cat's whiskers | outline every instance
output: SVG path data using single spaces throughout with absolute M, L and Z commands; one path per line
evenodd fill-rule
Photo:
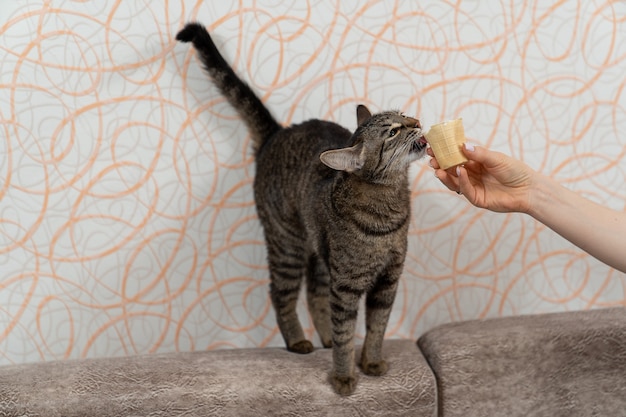
M 395 173 L 389 168 L 395 166 L 397 160 L 404 156 L 408 156 L 413 145 L 413 142 L 417 139 L 416 136 L 418 135 L 417 130 L 413 130 L 409 132 L 401 145 L 397 145 L 394 150 L 393 153 L 386 163 L 380 168 L 379 172 L 382 180 L 387 180 L 390 175 L 395 175 Z

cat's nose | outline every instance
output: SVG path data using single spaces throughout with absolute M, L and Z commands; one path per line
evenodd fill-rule
M 411 117 L 406 117 L 407 126 L 410 127 L 416 128 L 420 128 L 421 130 L 421 125 L 418 119 L 410 118 Z

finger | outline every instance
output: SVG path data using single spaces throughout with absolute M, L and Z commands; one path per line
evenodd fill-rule
M 468 143 L 464 143 L 462 150 L 464 154 L 470 161 L 474 161 L 479 163 L 487 167 L 494 167 L 501 163 L 505 154 L 496 151 L 492 151 L 480 146 L 476 146 Z
M 457 177 L 458 177 L 458 166 L 454 166 L 447 169 L 446 170 L 447 173 L 452 176 Z
M 456 170 L 458 177 L 458 183 L 459 191 L 472 203 L 474 203 L 476 196 L 476 191 L 472 185 L 470 181 L 469 176 L 467 170 L 464 166 L 458 166 Z
M 439 169 L 440 167 L 436 159 L 435 158 L 431 158 L 429 161 L 429 166 L 430 166 L 435 169 Z
M 481 154 L 479 147 L 475 145 L 465 142 L 467 143 L 463 143 L 462 150 L 463 154 L 471 160 L 476 160 L 477 155 Z
M 450 190 L 455 192 L 459 192 L 459 186 L 458 179 L 450 174 L 446 170 L 437 169 L 435 172 L 435 176 Z

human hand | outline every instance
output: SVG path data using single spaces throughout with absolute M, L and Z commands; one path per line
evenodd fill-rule
M 451 190 L 462 193 L 470 203 L 478 207 L 498 212 L 521 212 L 528 213 L 530 206 L 530 192 L 537 173 L 522 162 L 504 154 L 476 146 L 465 144 L 463 148 L 463 152 L 469 161 L 463 165 L 445 171 L 441 169 L 431 149 L 426 150 L 432 158 L 430 164 L 435 170 L 435 174 L 439 180 Z

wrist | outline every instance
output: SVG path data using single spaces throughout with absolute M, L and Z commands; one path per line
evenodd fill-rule
M 525 213 L 538 220 L 541 221 L 545 219 L 545 215 L 550 212 L 550 205 L 560 197 L 558 196 L 560 187 L 558 187 L 553 179 L 537 172 L 533 171 L 530 177 L 527 202 L 525 209 Z

